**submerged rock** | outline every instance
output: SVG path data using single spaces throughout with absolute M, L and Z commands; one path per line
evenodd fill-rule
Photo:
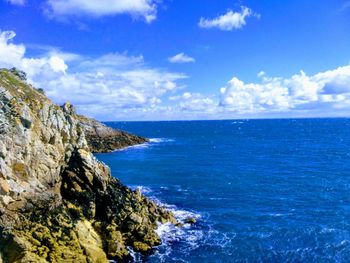
M 86 142 L 87 125 L 83 120 L 87 120 L 96 131 L 106 130 L 105 126 L 93 120 L 78 116 L 70 104 L 60 107 L 51 102 L 43 93 L 35 89 L 7 70 L 0 70 L 0 262 L 108 262 L 108 260 L 124 261 L 130 257 L 127 246 L 146 254 L 154 246 L 160 244 L 160 239 L 155 231 L 158 222 L 168 222 L 177 223 L 172 214 L 154 203 L 141 194 L 126 187 L 110 175 L 109 168 L 99 161 L 91 154 L 90 149 L 98 152 L 113 148 L 114 146 L 103 143 L 100 150 L 99 143 L 94 144 Z M 100 138 L 102 132 L 96 132 Z M 122 147 L 126 142 L 118 144 Z
M 196 218 L 192 217 L 187 217 L 184 221 L 185 224 L 195 224 L 197 222 Z

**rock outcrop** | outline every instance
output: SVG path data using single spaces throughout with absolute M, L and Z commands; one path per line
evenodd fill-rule
M 128 247 L 146 254 L 161 241 L 155 230 L 159 221 L 177 223 L 172 214 L 146 198 L 140 192 L 130 190 L 110 175 L 109 168 L 95 158 L 89 150 L 99 151 L 99 144 L 94 144 L 90 149 L 86 139 L 87 126 L 94 127 L 96 134 L 101 135 L 96 121 L 77 116 L 69 103 L 62 107 L 57 106 L 41 93 L 7 70 L 0 70 L 0 262 L 108 262 L 108 260 L 125 261 L 129 256 Z M 105 146 L 109 150 L 116 146 Z
M 131 134 L 120 130 L 114 129 L 103 124 L 93 119 L 83 116 L 79 115 L 77 116 L 84 131 L 86 139 L 91 151 L 95 153 L 108 152 L 134 145 L 148 142 L 148 140 L 142 137 Z M 68 106 L 64 105 L 64 107 L 70 107 Z

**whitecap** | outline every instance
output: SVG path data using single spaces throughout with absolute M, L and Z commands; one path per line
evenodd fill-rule
M 149 141 L 141 144 L 137 144 L 135 145 L 129 146 L 119 149 L 114 150 L 114 152 L 118 152 L 123 151 L 134 149 L 143 149 L 148 148 L 153 144 L 158 143 L 171 142 L 175 141 L 173 139 L 163 138 L 150 138 Z
M 152 192 L 151 188 L 144 186 L 136 185 L 138 186 L 130 186 L 131 189 L 135 191 L 135 190 L 139 190 L 142 194 L 148 194 Z
M 201 216 L 199 214 L 189 211 L 178 209 L 175 205 L 171 205 L 160 203 L 158 203 L 173 213 L 178 222 L 179 222 L 184 226 L 176 226 L 171 223 L 158 223 L 158 228 L 155 230 L 160 237 L 162 241 L 162 246 L 166 248 L 166 252 L 162 255 L 171 253 L 171 243 L 176 241 L 181 242 L 185 242 L 188 246 L 189 250 L 193 250 L 199 246 L 199 241 L 204 238 L 204 234 L 203 230 L 195 229 L 190 223 L 185 223 L 186 219 L 191 218 L 195 218 L 197 221 Z
M 137 252 L 134 251 L 132 247 L 128 246 L 127 245 L 127 249 L 131 258 L 132 258 L 132 262 L 142 262 L 141 258 L 141 254 Z
M 114 150 L 114 152 L 126 151 L 127 150 L 134 149 L 138 149 L 147 148 L 151 145 L 150 144 L 146 142 L 146 143 L 134 145 L 126 147 L 119 149 Z
M 151 143 L 158 143 L 169 142 L 173 142 L 174 140 L 175 139 L 165 138 L 150 138 L 149 141 Z
M 270 215 L 268 216 L 275 217 L 280 217 L 284 215 L 280 213 L 271 213 L 267 215 Z
M 242 121 L 235 121 L 231 122 L 231 124 L 241 124 L 245 122 Z
M 338 231 L 336 229 L 332 228 L 325 228 L 327 227 L 321 229 L 323 230 L 319 231 L 324 234 L 325 233 L 332 233 Z
M 202 230 L 192 229 L 190 224 L 186 224 L 182 227 L 176 226 L 174 224 L 170 223 L 158 223 L 158 228 L 156 229 L 156 233 L 158 234 L 162 241 L 162 246 L 167 246 L 171 245 L 171 243 L 176 241 L 180 242 L 184 242 L 190 246 L 190 249 L 194 249 L 199 246 L 199 241 L 203 239 L 204 237 L 204 233 Z
M 200 240 L 204 240 L 205 236 L 204 230 L 196 228 L 198 227 L 189 223 L 185 223 L 187 218 L 195 218 L 197 222 L 201 217 L 201 215 L 194 212 L 181 209 L 174 205 L 167 204 L 162 202 L 153 195 L 151 193 L 153 192 L 151 188 L 143 186 L 135 185 L 130 187 L 134 190 L 139 189 L 141 193 L 145 194 L 158 205 L 164 208 L 173 213 L 178 222 L 182 224 L 182 226 L 177 226 L 169 222 L 165 223 L 161 223 L 159 222 L 157 227 L 156 232 L 159 236 L 161 238 L 162 244 L 158 246 L 155 253 L 150 257 L 154 257 L 161 262 L 167 262 L 173 250 L 172 243 L 177 242 L 185 243 L 187 246 L 186 253 L 194 249 L 198 248 L 200 244 Z M 128 248 L 131 256 L 135 262 L 140 262 L 140 254 L 132 250 L 132 248 Z M 161 187 L 162 189 L 165 187 Z

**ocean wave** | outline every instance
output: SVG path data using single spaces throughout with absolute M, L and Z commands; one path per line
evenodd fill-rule
M 119 149 L 117 149 L 113 152 L 119 152 L 134 149 L 142 149 L 149 148 L 153 144 L 160 143 L 171 142 L 175 141 L 173 139 L 165 138 L 150 138 L 149 141 L 144 143 L 130 146 Z
M 235 121 L 231 122 L 231 124 L 241 124 L 245 122 L 242 121 Z
M 146 195 L 158 205 L 164 208 L 173 213 L 178 222 L 182 224 L 182 226 L 176 226 L 171 223 L 158 223 L 158 228 L 157 226 L 156 232 L 159 236 L 161 238 L 162 244 L 157 247 L 154 254 L 149 257 L 154 259 L 158 262 L 168 262 L 173 249 L 172 243 L 176 242 L 180 243 L 184 248 L 184 253 L 188 253 L 193 250 L 199 247 L 200 241 L 205 238 L 205 234 L 203 230 L 185 221 L 189 218 L 195 218 L 197 222 L 201 219 L 201 214 L 194 212 L 178 208 L 176 205 L 173 205 L 162 202 L 156 197 L 152 195 L 153 191 L 151 188 L 143 186 L 131 186 L 132 189 L 140 189 L 140 191 Z M 130 251 L 135 262 L 140 262 L 140 257 L 139 253 L 135 253 L 134 251 Z M 176 259 L 177 261 L 180 259 Z
M 158 143 L 169 142 L 173 142 L 174 140 L 175 139 L 165 138 L 150 138 L 149 141 L 151 143 Z
M 178 221 L 186 226 L 191 224 L 185 224 L 186 219 L 190 218 L 194 218 L 197 220 L 201 218 L 201 215 L 198 213 L 193 212 L 186 210 L 179 209 L 176 205 L 173 205 L 161 202 L 160 200 L 153 196 L 148 197 L 153 200 L 157 205 L 163 207 L 174 214 L 175 217 Z
M 200 246 L 200 241 L 205 238 L 205 234 L 202 230 L 196 229 L 189 224 L 186 224 L 182 227 L 176 226 L 170 223 L 165 223 L 163 224 L 159 223 L 156 232 L 160 236 L 162 243 L 161 245 L 157 247 L 157 251 L 152 257 L 156 258 L 161 262 L 169 262 L 169 257 L 172 253 L 174 248 L 172 244 L 176 243 L 181 246 L 181 251 L 183 255 L 188 254 L 192 251 L 196 249 Z M 181 258 L 177 258 L 173 260 L 178 262 Z M 178 213 L 174 215 L 176 216 L 179 215 Z M 180 214 L 184 214 L 181 211 Z M 186 261 L 181 260 L 185 263 Z M 178 219 L 180 222 L 182 221 Z
M 141 149 L 150 147 L 150 144 L 146 142 L 146 143 L 139 144 L 126 147 L 119 149 L 114 150 L 114 152 L 119 152 L 128 150 L 133 149 Z
M 135 263 L 142 262 L 141 255 L 140 253 L 134 251 L 132 247 L 128 246 L 127 249 L 129 252 L 129 254 L 132 260 L 130 261 Z
M 139 185 L 135 186 L 130 186 L 131 189 L 135 191 L 135 190 L 139 190 L 141 193 L 146 195 L 147 194 L 151 193 L 153 191 L 148 187 L 144 186 L 140 186 Z
M 201 215 L 197 213 L 177 208 L 175 205 L 171 205 L 163 203 L 158 200 L 155 200 L 159 205 L 165 208 L 169 211 L 173 213 L 178 222 L 182 224 L 182 226 L 177 226 L 171 223 L 158 223 L 158 227 L 155 232 L 161 237 L 162 243 L 157 249 L 157 253 L 153 256 L 160 260 L 160 262 L 167 262 L 172 252 L 173 248 L 172 244 L 176 242 L 183 245 L 182 253 L 188 253 L 192 250 L 198 248 L 200 244 L 200 240 L 203 240 L 205 236 L 204 231 L 186 222 L 187 218 L 195 218 L 197 222 L 201 217 Z M 180 259 L 176 259 L 177 261 Z

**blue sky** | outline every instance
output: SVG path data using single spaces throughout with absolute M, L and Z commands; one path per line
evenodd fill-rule
M 193 0 L 102 0 L 98 1 L 84 0 L 47 0 L 43 1 L 29 0 L 0 0 L 0 67 L 16 66 L 28 72 L 28 81 L 45 90 L 49 97 L 59 104 L 69 100 L 77 106 L 79 112 L 104 120 L 221 119 L 244 118 L 307 117 L 350 116 L 350 1 L 342 0 L 231 1 Z

